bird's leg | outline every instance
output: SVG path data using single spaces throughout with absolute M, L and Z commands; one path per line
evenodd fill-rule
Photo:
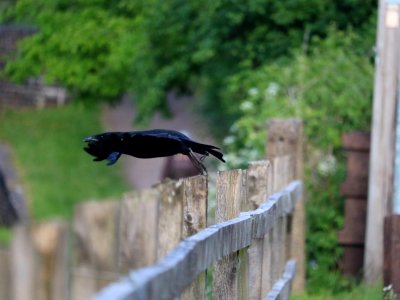
M 113 152 L 105 159 L 108 161 L 107 165 L 109 166 L 114 164 L 119 158 L 121 155 L 121 153 L 117 152 Z
M 199 170 L 202 175 L 206 175 L 208 174 L 206 169 L 204 165 L 202 163 L 196 156 L 192 150 L 190 148 L 189 153 L 189 155 L 188 156 L 191 161 L 195 167 Z
M 208 156 L 208 152 L 207 154 L 202 155 L 199 160 L 202 162 L 204 161 L 204 159 Z

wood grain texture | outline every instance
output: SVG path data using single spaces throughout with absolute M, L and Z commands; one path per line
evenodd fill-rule
M 278 218 L 284 215 L 293 213 L 293 211 L 295 204 L 302 196 L 302 185 L 300 181 L 294 181 L 289 185 L 281 192 L 271 195 L 266 202 L 257 209 L 251 212 L 251 215 L 254 219 L 253 227 L 254 227 L 253 233 L 255 238 L 260 238 L 271 230 Z
M 11 256 L 10 249 L 7 248 L 2 246 L 1 248 L 0 246 L 0 299 L 14 299 L 11 296 Z
M 279 227 L 281 226 L 282 218 L 278 217 L 280 218 L 277 218 L 276 224 L 271 230 L 271 249 L 270 247 L 271 253 L 271 273 L 272 283 L 276 282 L 280 276 L 281 272 L 280 268 L 280 264 L 282 259 L 282 253 L 280 252 L 281 248 L 279 244 L 280 236 L 279 237 L 280 232 L 280 228 Z
M 37 279 L 35 271 L 36 267 L 37 259 L 33 244 L 31 237 L 30 227 L 25 225 L 20 225 L 13 228 L 13 238 L 11 244 L 10 259 L 11 257 L 11 274 L 12 278 L 11 299 L 17 300 L 36 299 L 36 289 Z
M 183 179 L 177 181 L 167 180 L 157 186 L 158 191 L 160 195 L 160 198 L 158 214 L 158 232 L 157 255 L 157 259 L 161 259 L 179 243 L 182 238 L 183 222 Z
M 207 188 L 208 182 L 206 176 L 202 176 L 198 175 L 200 176 L 191 177 L 184 179 L 183 184 L 184 192 L 183 199 L 184 203 L 183 208 L 184 217 L 182 237 L 185 238 L 197 233 L 205 228 L 207 224 L 207 199 L 208 195 L 207 193 L 208 189 Z
M 237 217 L 243 209 L 247 209 L 249 205 L 246 195 L 247 191 L 246 186 L 247 177 L 246 170 L 239 170 L 231 170 L 218 173 L 217 180 L 216 209 L 216 222 L 222 222 Z M 243 296 L 244 292 L 239 289 L 244 287 L 239 285 L 240 281 L 248 282 L 246 270 L 240 269 L 240 264 L 239 253 L 234 253 L 225 257 L 214 265 L 213 278 L 213 299 L 239 299 Z M 243 260 L 247 260 L 246 253 L 241 253 Z
M 399 257 L 400 249 L 400 215 L 393 214 L 386 217 L 384 224 L 384 265 L 383 274 L 384 286 L 392 285 L 393 292 L 397 295 L 398 300 L 400 297 L 400 255 Z
M 265 281 L 263 278 L 263 273 L 264 271 L 267 278 L 271 268 L 265 266 L 270 259 L 269 255 L 270 251 L 268 248 L 264 248 L 264 237 L 253 239 L 253 241 L 248 250 L 248 261 L 249 265 L 248 270 L 248 298 L 254 300 L 261 299 L 263 285 L 265 285 Z M 247 196 L 249 204 L 252 209 L 257 209 L 268 197 L 272 192 L 272 172 L 271 163 L 267 161 L 250 162 L 247 172 Z M 264 266 L 264 258 L 266 263 Z
M 304 136 L 303 122 L 298 119 L 281 119 L 277 118 L 268 120 L 267 128 L 266 159 L 272 160 L 276 157 L 289 155 L 294 157 L 293 171 L 295 175 L 295 179 L 303 179 L 303 158 Z
M 364 264 L 364 278 L 367 283 L 374 283 L 381 279 L 383 264 L 383 237 L 384 217 L 391 212 L 391 202 L 393 195 L 393 185 L 395 149 L 395 138 L 396 106 L 398 94 L 398 78 L 400 62 L 399 56 L 400 42 L 400 28 L 388 28 L 385 24 L 385 15 L 389 4 L 387 1 L 379 0 L 379 7 L 377 43 L 377 47 L 375 65 L 375 75 L 373 105 L 373 111 L 371 131 L 370 173 L 369 180 L 366 237 Z
M 47 300 L 58 299 L 67 299 L 69 288 L 69 275 L 68 247 L 70 235 L 68 223 L 60 220 L 53 220 L 34 225 L 32 229 L 32 237 L 38 261 L 36 265 L 37 281 L 36 287 L 37 299 Z
M 154 189 L 147 189 L 139 192 L 132 192 L 123 196 L 120 206 L 119 227 L 118 268 L 121 273 L 125 273 L 132 269 L 148 266 L 155 263 L 157 258 L 158 220 L 159 193 Z
M 199 176 L 191 177 L 184 179 L 184 213 L 183 220 L 184 218 L 183 227 L 182 238 L 186 238 L 203 230 L 207 224 L 207 190 L 208 181 L 206 176 Z M 188 287 L 186 287 L 181 296 L 181 300 L 204 299 L 206 298 L 206 272 L 202 272 L 198 276 Z
M 270 161 L 265 160 L 263 161 L 250 162 L 247 172 L 247 196 L 250 208 L 255 209 L 265 202 L 268 196 L 272 194 L 272 181 L 273 177 L 272 170 L 272 166 Z
M 80 204 L 76 209 L 73 227 L 74 233 L 74 243 L 72 285 L 72 298 L 76 300 L 85 299 L 89 299 L 101 288 L 117 279 L 119 275 L 117 269 L 117 253 L 115 245 L 117 244 L 117 219 L 119 204 L 117 201 L 93 201 Z
M 298 180 L 290 184 L 283 192 L 272 196 L 257 210 L 243 213 L 239 217 L 211 226 L 184 240 L 171 252 L 163 259 L 151 267 L 146 268 L 131 272 L 127 277 L 113 284 L 96 295 L 95 299 L 105 300 L 110 298 L 117 299 L 156 299 L 171 299 L 180 295 L 184 288 L 190 284 L 199 274 L 203 272 L 212 264 L 226 256 L 250 245 L 256 236 L 264 236 L 274 225 L 280 216 L 290 213 L 290 210 L 285 208 L 290 201 L 297 202 L 301 194 L 302 184 Z
M 296 273 L 296 266 L 297 264 L 295 260 L 291 260 L 286 263 L 286 264 L 282 277 L 275 283 L 272 289 L 264 299 L 265 300 L 289 300 L 290 298 L 291 287 Z
M 304 130 L 302 121 L 298 119 L 272 119 L 268 121 L 267 130 L 268 134 L 266 148 L 266 158 L 272 161 L 277 157 L 290 156 L 289 162 L 278 162 L 282 166 L 278 167 L 286 170 L 283 175 L 288 182 L 295 179 L 299 181 L 303 179 L 304 134 Z M 297 273 L 293 287 L 294 291 L 299 292 L 303 291 L 305 287 L 305 212 L 304 201 L 298 201 L 295 206 L 295 212 L 290 220 L 291 224 L 287 226 L 292 230 L 291 235 L 291 253 L 290 257 L 294 258 L 298 262 L 297 267 Z
M 268 231 L 270 232 L 264 235 L 263 242 L 263 249 L 262 272 L 262 279 L 261 294 L 259 298 L 256 299 L 261 299 L 261 295 L 266 295 L 271 289 L 274 283 L 273 279 L 272 256 L 273 249 L 272 238 L 272 230 Z

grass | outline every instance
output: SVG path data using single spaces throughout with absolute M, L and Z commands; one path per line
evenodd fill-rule
M 64 107 L 39 110 L 13 110 L 9 109 L 1 112 L 0 125 L 0 142 L 9 144 L 13 151 L 14 160 L 22 180 L 31 216 L 36 220 L 61 216 L 68 217 L 72 215 L 75 203 L 94 198 L 105 198 L 120 195 L 129 188 L 122 174 L 120 165 L 108 167 L 101 163 L 93 163 L 91 158 L 82 149 L 84 145 L 83 138 L 88 135 L 102 131 L 100 120 L 100 108 L 96 105 L 85 105 L 81 103 L 74 103 Z
M 336 295 L 332 295 L 328 289 L 325 294 L 312 295 L 307 293 L 295 295 L 292 295 L 291 300 L 379 300 L 383 298 L 383 293 L 382 284 L 370 285 L 361 284 L 353 288 L 351 291 L 347 292 L 340 293 Z

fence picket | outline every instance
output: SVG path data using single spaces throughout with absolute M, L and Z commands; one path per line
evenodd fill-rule
M 36 284 L 37 299 L 43 300 L 60 299 L 67 299 L 68 294 L 69 282 L 68 274 L 69 272 L 68 250 L 69 238 L 69 231 L 67 222 L 59 220 L 54 220 L 40 223 L 33 226 L 32 231 L 33 244 L 36 252 L 37 260 L 36 269 L 38 274 Z
M 268 137 L 266 145 L 266 158 L 272 161 L 275 157 L 288 155 L 292 156 L 291 166 L 293 178 L 290 179 L 303 180 L 303 143 L 304 137 L 302 120 L 296 119 L 272 119 L 268 121 L 267 127 Z M 290 257 L 294 258 L 298 262 L 297 271 L 293 286 L 294 291 L 300 291 L 304 290 L 305 284 L 305 214 L 304 201 L 299 201 L 296 205 L 290 227 L 292 228 L 291 241 L 291 252 Z
M 74 300 L 89 299 L 101 288 L 110 283 L 118 278 L 117 265 L 117 253 L 115 245 L 117 245 L 117 235 L 116 220 L 118 213 L 119 202 L 113 201 L 100 201 L 102 202 L 91 201 L 78 205 L 75 213 L 74 224 L 74 255 L 72 281 L 72 297 Z
M 13 278 L 12 283 L 11 295 L 13 300 L 17 300 L 36 299 L 36 279 L 35 272 L 37 260 L 36 259 L 36 254 L 34 248 L 30 231 L 30 226 L 26 225 L 20 225 L 13 228 L 13 238 L 11 242 L 11 250 L 10 254 L 11 262 L 11 274 Z
M 118 268 L 120 273 L 125 273 L 132 269 L 148 266 L 156 262 L 157 248 L 158 211 L 159 195 L 155 189 L 147 189 L 139 192 L 132 192 L 124 195 L 120 205 L 120 214 L 118 224 L 119 231 L 118 241 L 119 239 Z
M 171 251 L 180 241 L 182 237 L 183 211 L 183 180 L 181 179 L 177 181 L 167 180 L 157 186 L 160 194 L 160 198 L 158 214 L 158 230 L 157 259 L 161 259 Z
M 219 172 L 217 178 L 216 211 L 215 221 L 218 223 L 237 217 L 240 213 L 242 208 L 247 206 L 246 187 L 246 170 L 234 170 Z M 240 269 L 239 258 L 239 253 L 234 253 L 225 257 L 214 265 L 213 278 L 213 299 L 239 299 L 242 293 L 239 291 L 238 278 L 240 276 L 248 276 L 244 271 Z M 243 279 L 247 282 L 247 278 Z
M 208 181 L 206 176 L 196 176 L 184 179 L 184 215 L 183 217 L 184 221 L 182 238 L 186 238 L 201 231 L 207 226 L 207 185 Z M 183 292 L 181 296 L 181 300 L 202 299 L 206 299 L 206 272 L 203 272 L 198 275 L 197 279 L 190 284 Z
M 257 300 L 261 298 L 262 292 L 262 287 L 264 282 L 263 277 L 268 283 L 271 279 L 266 279 L 270 270 L 267 264 L 270 264 L 269 257 L 269 249 L 264 249 L 264 237 L 254 239 L 248 250 L 249 260 L 249 277 L 248 286 L 249 299 L 253 300 Z M 272 174 L 271 163 L 268 161 L 259 161 L 250 163 L 247 172 L 247 195 L 249 203 L 253 209 L 258 208 L 261 204 L 265 202 L 268 197 L 272 192 Z M 262 269 L 264 265 L 266 269 Z
M 10 249 L 6 247 L 2 246 L 0 246 L 0 299 L 12 299 L 11 296 L 11 275 L 10 277 L 11 271 L 11 256 Z

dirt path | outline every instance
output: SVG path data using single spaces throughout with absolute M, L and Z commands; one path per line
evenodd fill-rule
M 163 128 L 164 129 L 172 129 L 186 132 L 193 138 L 206 143 L 214 143 L 210 138 L 210 134 L 207 134 L 206 126 L 192 110 L 192 103 L 190 98 L 177 98 L 172 95 L 167 99 L 173 115 L 172 119 L 164 119 L 158 113 L 153 117 L 147 129 Z M 165 158 L 145 159 L 139 159 L 126 156 L 122 156 L 119 162 L 124 165 L 124 171 L 130 184 L 133 188 L 140 189 L 152 186 L 160 180 L 162 170 L 165 163 Z M 102 113 L 102 119 L 103 125 L 106 131 L 129 131 L 134 130 L 133 121 L 135 114 L 135 110 L 133 104 L 129 99 L 125 98 L 118 106 L 105 106 Z

